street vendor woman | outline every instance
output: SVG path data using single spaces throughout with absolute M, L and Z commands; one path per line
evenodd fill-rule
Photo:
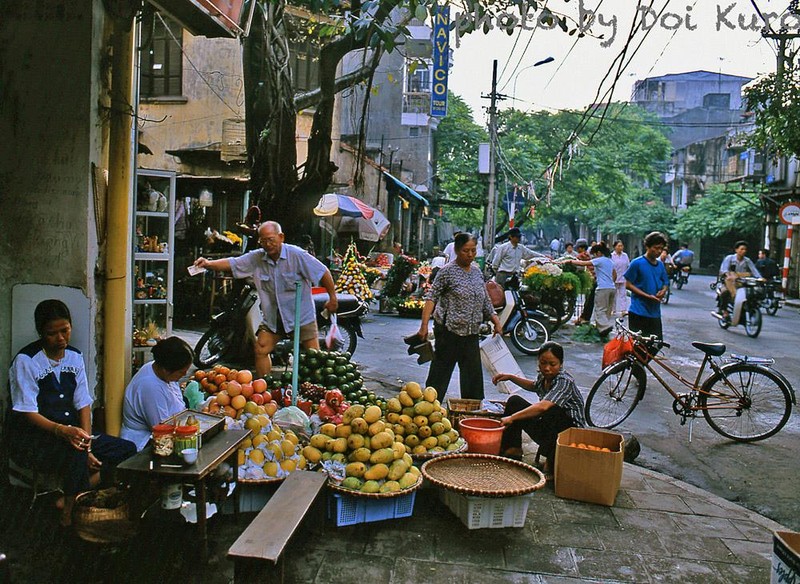
M 539 454 L 546 458 L 545 473 L 551 475 L 554 469 L 556 442 L 558 434 L 567 428 L 585 426 L 584 409 L 584 401 L 571 375 L 563 370 L 564 351 L 562 346 L 554 341 L 542 344 L 538 358 L 539 374 L 535 380 L 531 380 L 507 373 L 499 373 L 492 378 L 493 383 L 509 380 L 526 390 L 536 392 L 541 400 L 532 404 L 516 393 L 509 397 L 501 420 L 505 427 L 501 444 L 501 454 L 521 461 L 522 453 L 522 433 L 523 429 L 539 446 Z
M 76 495 L 103 480 L 109 482 L 114 467 L 136 452 L 135 445 L 128 441 L 103 434 L 92 436 L 91 407 L 93 400 L 89 392 L 85 366 L 81 352 L 69 345 L 72 329 L 71 315 L 66 305 L 57 299 L 41 301 L 34 310 L 34 320 L 39 339 L 22 348 L 12 362 L 9 374 L 12 409 L 8 432 L 11 457 L 21 466 L 60 475 L 64 494 L 61 523 L 69 526 Z
M 258 231 L 260 248 L 237 257 L 210 260 L 200 257 L 194 262 L 195 266 L 218 271 L 231 272 L 236 279 L 251 278 L 255 281 L 263 315 L 263 320 L 258 330 L 255 352 L 255 367 L 258 376 L 268 375 L 272 368 L 270 355 L 281 338 L 292 335 L 295 328 L 295 282 L 300 281 L 302 285 L 301 309 L 298 317 L 300 329 L 300 340 L 303 348 L 319 348 L 315 309 L 310 287 L 319 282 L 328 292 L 329 298 L 325 306 L 329 313 L 335 313 L 338 307 L 333 277 L 328 269 L 321 262 L 301 248 L 284 242 L 284 236 L 280 223 L 268 221 L 260 226 Z
M 427 339 L 429 323 L 432 316 L 434 321 L 435 350 L 425 385 L 435 388 L 440 401 L 444 400 L 456 363 L 459 368 L 461 397 L 467 399 L 484 399 L 483 379 L 478 334 L 483 321 L 491 321 L 494 326 L 494 334 L 499 334 L 502 328 L 487 293 L 481 270 L 475 262 L 477 242 L 469 233 L 458 233 L 455 239 L 456 260 L 442 267 L 425 298 L 418 337 L 422 343 Z
M 158 342 L 152 349 L 153 361 L 146 362 L 133 377 L 126 389 L 124 398 L 121 437 L 133 442 L 140 452 L 147 444 L 151 435 L 152 427 L 185 410 L 186 406 L 178 381 L 185 376 L 194 359 L 193 349 L 182 339 L 174 336 Z

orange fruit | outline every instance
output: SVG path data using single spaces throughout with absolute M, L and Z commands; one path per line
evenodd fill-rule
M 228 381 L 235 380 L 238 373 L 238 371 L 234 369 L 232 369 L 227 373 L 227 377 Z
M 217 366 L 219 367 L 218 369 L 215 367 L 218 373 L 227 376 L 231 369 L 225 366 Z
M 253 381 L 253 377 L 252 372 L 248 370 L 244 369 L 245 370 L 240 370 L 237 374 L 236 379 L 239 383 L 243 384 L 247 384 Z
M 247 402 L 246 398 L 242 395 L 237 395 L 231 399 L 231 406 L 238 410 L 243 409 Z
M 227 381 L 227 390 L 228 394 L 232 397 L 240 395 L 242 392 L 242 385 L 235 381 Z
M 213 382 L 217 385 L 219 386 L 221 385 L 228 380 L 225 374 L 219 373 L 214 376 Z
M 197 370 L 194 375 L 194 376 L 197 381 L 201 381 L 206 378 L 207 374 L 204 370 Z
M 231 399 L 229 395 L 226 391 L 221 391 L 216 395 L 217 403 L 221 406 L 225 406 L 230 405 Z
M 263 405 L 264 403 L 264 395 L 260 393 L 255 393 L 251 396 L 250 400 L 257 404 L 258 405 Z
M 255 379 L 252 383 L 253 388 L 255 393 L 261 394 L 265 392 L 267 388 L 267 382 L 263 379 Z
M 230 406 L 224 406 L 223 409 L 224 414 L 232 418 L 237 418 L 238 414 L 237 410 Z

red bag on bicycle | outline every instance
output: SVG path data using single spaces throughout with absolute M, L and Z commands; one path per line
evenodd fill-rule
M 602 362 L 602 367 L 604 368 L 623 359 L 627 355 L 633 352 L 634 345 L 632 340 L 629 338 L 621 336 L 617 336 L 609 341 L 604 348 Z

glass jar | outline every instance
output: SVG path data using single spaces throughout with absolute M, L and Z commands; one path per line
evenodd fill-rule
M 175 433 L 174 452 L 180 455 L 185 448 L 198 448 L 198 440 L 197 427 L 187 425 L 185 426 L 178 426 Z
M 157 456 L 166 457 L 172 455 L 174 451 L 174 428 L 172 425 L 162 424 L 153 427 L 152 436 L 153 451 Z

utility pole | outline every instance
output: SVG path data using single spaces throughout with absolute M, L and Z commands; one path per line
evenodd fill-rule
M 497 93 L 497 69 L 498 63 L 495 59 L 493 63 L 492 86 L 491 92 L 488 96 L 484 95 L 481 97 L 490 99 L 489 116 L 489 154 L 488 197 L 485 216 L 485 222 L 483 240 L 484 248 L 488 252 L 494 244 L 497 200 L 496 185 L 496 158 L 497 136 L 497 111 L 496 102 L 506 97 Z

